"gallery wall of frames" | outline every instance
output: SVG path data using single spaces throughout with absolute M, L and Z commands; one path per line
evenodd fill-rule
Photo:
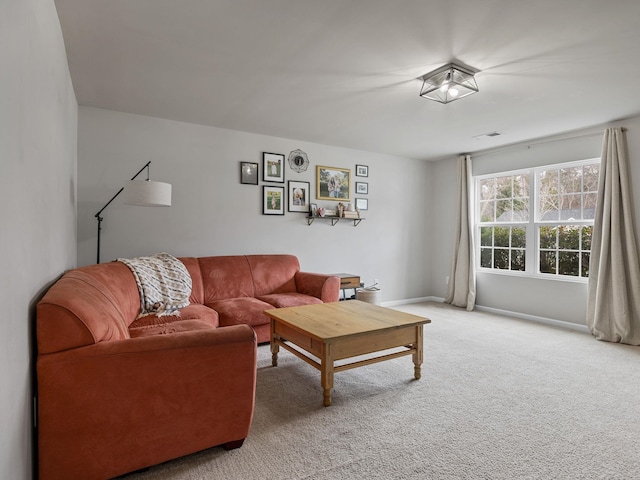
M 262 215 L 283 215 L 287 212 L 306 214 L 308 226 L 317 218 L 330 219 L 333 226 L 340 218 L 353 219 L 356 226 L 369 208 L 369 165 L 356 164 L 354 170 L 340 166 L 331 166 L 323 164 L 311 164 L 308 154 L 298 148 L 288 153 L 262 152 L 262 160 L 257 162 L 244 161 L 240 162 L 240 183 L 262 188 Z M 310 169 L 315 169 L 315 182 L 303 181 L 299 175 Z

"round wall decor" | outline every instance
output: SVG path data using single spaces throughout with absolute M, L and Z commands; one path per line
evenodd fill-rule
M 298 149 L 291 151 L 288 158 L 289 165 L 292 170 L 299 173 L 307 170 L 309 163 L 309 161 L 306 153 Z

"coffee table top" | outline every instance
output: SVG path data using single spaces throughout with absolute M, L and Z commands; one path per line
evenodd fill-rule
M 375 331 L 391 330 L 403 327 L 423 325 L 432 322 L 429 319 L 379 306 L 356 300 L 349 300 L 337 302 L 273 309 L 263 312 L 270 317 L 284 323 L 295 329 L 325 342 L 338 338 L 361 335 Z

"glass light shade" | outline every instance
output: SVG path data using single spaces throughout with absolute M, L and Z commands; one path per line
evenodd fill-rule
M 419 96 L 445 104 L 472 94 L 478 92 L 478 88 L 474 76 L 474 72 L 469 69 L 453 63 L 451 63 L 422 76 L 423 84 Z
M 126 186 L 124 191 L 125 197 L 125 204 L 143 206 L 171 206 L 171 199 L 172 185 L 167 183 L 147 180 L 141 181 L 130 181 Z

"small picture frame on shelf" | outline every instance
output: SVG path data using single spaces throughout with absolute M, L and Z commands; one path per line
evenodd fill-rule
M 355 183 L 356 189 L 356 194 L 368 194 L 368 183 L 366 182 L 357 182 Z
M 356 170 L 355 175 L 361 177 L 368 177 L 368 166 L 364 165 L 356 165 Z
M 259 167 L 258 163 L 246 162 L 240 162 L 241 167 L 240 172 L 241 184 L 247 184 L 258 185 L 258 173 Z
M 356 209 L 361 210 L 359 211 L 368 210 L 368 199 L 364 198 L 356 198 L 355 201 L 355 205 Z
M 292 181 L 288 181 L 288 210 L 291 212 L 302 212 L 304 213 L 309 212 L 310 206 L 310 182 Z
M 309 212 L 309 216 L 314 217 L 318 216 L 318 205 L 315 203 L 311 203 L 310 206 Z
M 285 166 L 284 168 L 285 155 L 275 153 L 263 152 L 263 163 L 262 167 L 263 173 L 263 181 L 268 182 L 284 183 L 284 174 Z
M 272 186 L 263 186 L 263 215 L 284 215 L 284 187 Z

